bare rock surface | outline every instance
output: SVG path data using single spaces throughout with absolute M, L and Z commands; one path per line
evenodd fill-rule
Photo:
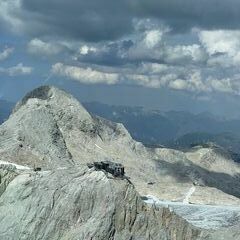
M 31 240 L 78 239 L 146 239 L 172 239 L 173 234 L 181 236 L 175 239 L 203 239 L 210 234 L 204 233 L 188 224 L 179 217 L 165 209 L 150 208 L 144 204 L 132 185 L 126 180 L 109 178 L 101 171 L 97 171 L 89 170 L 87 167 L 82 166 L 78 167 L 51 171 L 45 171 L 37 173 L 30 171 L 23 171 L 18 173 L 8 184 L 0 199 L 0 239 L 27 239 Z
M 1 179 L 0 192 L 0 239 L 130 239 L 186 239 L 215 239 L 211 235 L 219 233 L 204 230 L 199 227 L 194 227 L 185 220 L 166 209 L 149 209 L 137 195 L 155 195 L 158 199 L 191 203 L 223 205 L 239 205 L 240 189 L 239 175 L 240 171 L 240 166 L 230 161 L 225 161 L 221 155 L 214 155 L 214 162 L 209 161 L 210 167 L 206 167 L 205 161 L 212 160 L 210 151 L 207 157 L 195 157 L 196 153 L 189 153 L 168 149 L 150 149 L 133 140 L 122 124 L 114 123 L 88 113 L 78 101 L 70 95 L 54 87 L 44 86 L 34 90 L 25 96 L 16 106 L 9 119 L 0 126 L 0 164 L 4 165 L 0 170 Z M 133 185 L 124 180 L 108 179 L 103 172 L 91 172 L 85 167 L 88 162 L 107 160 L 123 163 Z M 235 235 L 238 223 L 234 222 L 229 225 L 234 231 L 227 231 L 229 239 L 239 240 Z M 218 165 L 218 161 L 227 165 L 223 168 L 213 168 Z M 37 173 L 32 170 L 36 167 L 40 167 L 43 171 Z

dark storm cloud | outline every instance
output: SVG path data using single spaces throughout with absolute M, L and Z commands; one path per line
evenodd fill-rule
M 199 1 L 191 0 L 147 0 L 149 1 L 142 0 L 138 1 L 136 0 L 135 9 L 137 15 L 143 17 L 155 17 L 164 20 L 171 26 L 176 29 L 181 30 L 186 30 L 193 27 L 201 27 L 207 29 L 219 28 L 221 29 L 226 28 L 231 29 L 235 29 L 240 27 L 240 1 L 236 0 L 203 0 Z
M 9 1 L 1 0 L 0 4 L 9 5 L 4 14 L 7 21 L 12 18 L 22 21 L 23 25 L 23 31 L 27 32 L 34 37 L 42 37 L 43 35 L 84 40 L 97 42 L 103 40 L 109 40 L 116 39 L 126 34 L 131 33 L 134 29 L 132 20 L 138 18 L 154 18 L 164 22 L 175 30 L 179 31 L 184 30 L 188 30 L 194 27 L 201 27 L 205 29 L 212 29 L 216 28 L 223 29 L 240 29 L 240 0 L 203 0 L 199 1 L 191 0 L 123 0 L 116 1 L 110 0 L 49 0 L 29 0 Z M 15 3 L 17 7 L 12 7 Z
M 115 39 L 127 33 L 131 32 L 132 28 L 131 21 L 132 17 L 129 11 L 130 11 L 129 5 L 127 0 L 121 1 L 104 0 L 100 1 L 94 0 L 87 1 L 67 0 L 22 0 L 22 7 L 24 14 L 20 17 L 26 20 L 32 18 L 32 22 L 25 24 L 29 25 L 27 29 L 29 32 L 36 36 L 42 32 L 43 30 L 45 34 L 53 35 L 57 34 L 60 36 L 97 42 L 97 41 L 109 39 Z

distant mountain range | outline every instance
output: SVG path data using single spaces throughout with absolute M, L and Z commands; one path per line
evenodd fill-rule
M 194 145 L 213 142 L 229 150 L 240 153 L 240 120 L 231 120 L 221 119 L 209 113 L 194 114 L 182 111 L 175 111 L 163 112 L 156 110 L 147 110 L 141 107 L 112 106 L 96 102 L 92 102 L 88 103 L 84 103 L 85 108 L 92 113 L 116 122 L 123 123 L 135 140 L 142 142 L 146 145 L 151 146 L 163 145 L 169 147 L 180 149 L 184 148 L 188 148 Z
M 176 111 L 162 112 L 158 110 L 147 110 L 142 107 L 114 106 L 109 105 L 96 102 L 91 102 L 83 104 L 88 111 L 99 116 L 110 120 L 116 122 L 122 123 L 128 130 L 134 139 L 143 143 L 147 146 L 164 146 L 177 149 L 187 149 L 198 144 L 202 145 L 211 142 L 216 144 L 234 153 L 240 154 L 240 120 L 229 120 L 221 119 L 209 113 L 194 114 L 182 111 Z M 0 100 L 0 123 L 7 119 L 14 105 L 13 103 L 4 100 Z
M 166 145 L 172 148 L 180 148 L 182 149 L 196 146 L 197 145 L 201 145 L 203 146 L 208 143 L 214 143 L 228 150 L 236 153 L 240 153 L 240 148 L 239 150 L 240 142 L 240 137 L 237 135 L 228 132 L 216 134 L 211 134 L 204 132 L 195 132 L 193 133 L 189 133 L 182 136 L 175 140 L 169 141 Z

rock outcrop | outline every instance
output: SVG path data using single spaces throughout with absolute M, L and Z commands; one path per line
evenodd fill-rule
M 101 171 L 90 170 L 86 167 L 80 166 L 76 168 L 61 169 L 53 171 L 45 171 L 37 173 L 29 170 L 18 172 L 7 185 L 0 198 L 0 239 L 25 239 L 34 240 L 96 239 L 100 240 L 113 239 L 154 239 L 158 240 L 175 239 L 202 239 L 202 237 L 208 233 L 203 233 L 166 209 L 162 209 L 150 208 L 144 204 L 132 185 L 126 180 L 109 178 Z

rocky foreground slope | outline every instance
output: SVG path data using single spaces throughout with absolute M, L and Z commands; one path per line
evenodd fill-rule
M 9 119 L 0 126 L 0 173 L 1 177 L 0 194 L 0 239 L 129 239 L 230 239 L 239 240 L 238 222 L 234 221 L 228 229 L 206 230 L 193 226 L 174 213 L 162 208 L 149 207 L 141 200 L 139 195 L 152 195 L 162 199 L 174 201 L 209 204 L 240 205 L 240 183 L 239 179 L 240 167 L 231 160 L 223 169 L 214 170 L 202 164 L 203 160 L 195 162 L 191 155 L 178 151 L 167 149 L 147 149 L 140 143 L 134 141 L 123 126 L 89 114 L 75 98 L 56 88 L 45 86 L 34 90 L 28 94 L 18 103 Z M 126 173 L 130 178 L 132 184 L 127 181 L 108 178 L 101 172 L 95 172 L 86 168 L 86 163 L 105 159 L 123 163 L 126 168 Z M 32 169 L 40 166 L 43 170 L 36 174 Z
M 134 188 L 132 184 L 124 180 L 109 179 L 103 172 L 92 171 L 83 166 L 75 168 L 61 169 L 53 171 L 45 171 L 38 173 L 28 170 L 7 169 L 5 164 L 5 170 L 1 169 L 1 174 L 5 183 L 5 190 L 1 187 L 0 208 L 0 239 L 33 239 L 38 240 L 73 239 L 176 239 L 170 236 L 178 235 L 184 237 L 183 239 L 202 239 L 201 236 L 205 235 L 165 209 L 158 210 L 153 208 L 148 208 L 141 200 Z

